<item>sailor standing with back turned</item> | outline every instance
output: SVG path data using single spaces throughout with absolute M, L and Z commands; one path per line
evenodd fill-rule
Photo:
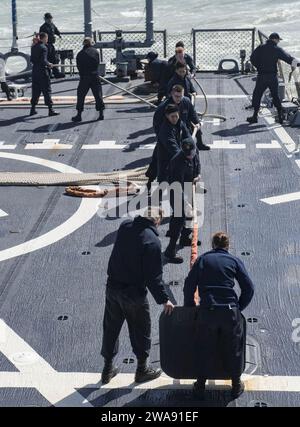
M 281 48 L 278 45 L 281 40 L 280 36 L 276 33 L 272 33 L 266 43 L 259 46 L 254 50 L 250 58 L 251 62 L 258 72 L 256 84 L 253 94 L 252 105 L 254 108 L 254 113 L 252 117 L 248 117 L 247 120 L 249 124 L 257 123 L 261 99 L 266 89 L 270 89 L 274 104 L 278 112 L 278 119 L 279 123 L 283 123 L 282 105 L 279 97 L 278 68 L 277 66 L 279 59 L 291 65 L 294 69 L 298 66 L 300 66 L 300 60 L 298 60 L 287 53 Z

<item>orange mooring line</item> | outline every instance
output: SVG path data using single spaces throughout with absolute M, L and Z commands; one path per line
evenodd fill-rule
M 197 211 L 195 193 L 195 186 L 193 186 L 193 221 L 194 223 L 192 237 L 191 249 L 190 268 L 192 268 L 198 256 L 198 240 L 199 230 L 197 218 Z M 200 299 L 199 300 L 198 288 L 195 293 L 194 298 L 196 305 L 199 305 Z

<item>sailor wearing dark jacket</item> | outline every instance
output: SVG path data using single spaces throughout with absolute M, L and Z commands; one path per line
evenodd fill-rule
M 83 48 L 77 55 L 76 59 L 78 71 L 79 71 L 80 79 L 79 85 L 77 91 L 77 115 L 71 120 L 79 123 L 82 119 L 82 112 L 84 109 L 84 100 L 89 90 L 91 89 L 96 102 L 96 109 L 99 113 L 99 121 L 104 119 L 103 111 L 105 107 L 103 102 L 101 81 L 100 83 L 98 68 L 99 68 L 100 56 L 98 50 L 92 46 L 93 42 L 91 38 L 85 38 L 83 44 Z
M 54 45 L 56 40 L 57 35 L 60 39 L 61 37 L 61 33 L 53 22 L 53 18 L 51 14 L 49 13 L 45 13 L 44 17 L 45 23 L 41 26 L 39 31 L 48 34 L 48 61 L 54 64 L 58 64 L 59 62 L 57 56 L 56 50 Z M 58 68 L 54 67 L 52 71 L 55 78 L 60 78 L 65 77 L 65 74 L 60 72 Z
M 180 85 L 176 85 L 172 88 L 170 96 L 164 102 L 159 105 L 154 114 L 153 121 L 153 125 L 156 135 L 158 135 L 161 125 L 164 119 L 165 111 L 166 107 L 170 104 L 178 105 L 180 114 L 180 118 L 185 124 L 190 131 L 193 134 L 194 128 L 193 124 L 198 126 L 198 130 L 196 135 L 197 141 L 197 148 L 200 150 L 208 150 L 211 148 L 204 144 L 202 140 L 202 134 L 200 122 L 198 115 L 190 99 L 184 96 L 184 87 Z
M 44 99 L 44 103 L 48 106 L 49 112 L 49 116 L 55 116 L 60 114 L 53 110 L 53 102 L 51 96 L 51 84 L 49 71 L 53 64 L 48 61 L 48 52 L 47 47 L 48 35 L 45 33 L 40 33 L 38 41 L 32 46 L 31 51 L 31 55 L 30 60 L 33 66 L 32 71 L 32 92 L 31 105 L 30 116 L 37 114 L 36 107 L 39 101 L 39 98 L 42 92 Z
M 221 350 L 224 365 L 231 374 L 232 382 L 232 394 L 235 399 L 243 392 L 244 387 L 240 379 L 243 367 L 241 365 L 244 335 L 242 318 L 240 312 L 250 304 L 254 294 L 254 285 L 248 274 L 242 261 L 235 256 L 229 253 L 229 239 L 226 233 L 220 232 L 214 235 L 212 241 L 212 250 L 200 256 L 195 263 L 185 281 L 184 290 L 184 305 L 190 307 L 195 305 L 194 295 L 197 289 L 200 299 L 201 319 L 207 332 L 206 336 L 199 337 L 203 342 L 208 354 L 215 349 L 215 343 L 213 337 L 217 335 L 222 342 Z M 196 392 L 203 396 L 206 378 L 198 378 L 195 388 Z M 239 298 L 234 290 L 235 280 L 237 281 L 241 290 Z M 205 362 L 209 367 L 209 359 Z
M 164 287 L 162 278 L 163 270 L 162 266 L 161 247 L 157 229 L 162 219 L 162 209 L 152 207 L 148 210 L 144 217 L 139 216 L 134 219 L 125 220 L 120 226 L 108 266 L 108 278 L 106 292 L 106 300 L 103 327 L 103 340 L 101 353 L 105 360 L 105 364 L 102 375 L 102 383 L 107 384 L 119 371 L 113 366 L 113 359 L 118 352 L 118 338 L 125 319 L 128 326 L 130 339 L 133 350 L 138 362 L 135 379 L 136 382 L 150 381 L 160 376 L 161 371 L 153 369 L 147 366 L 147 362 L 151 345 L 151 328 L 150 311 L 147 296 L 147 288 L 149 289 L 157 304 L 164 304 L 166 314 L 171 314 L 174 307 L 170 301 Z
M 247 120 L 250 124 L 257 123 L 261 99 L 266 89 L 270 89 L 274 104 L 278 112 L 278 119 L 279 123 L 283 123 L 282 107 L 278 92 L 278 61 L 280 60 L 290 64 L 294 68 L 300 65 L 300 61 L 293 57 L 278 46 L 281 39 L 277 33 L 272 33 L 266 43 L 259 46 L 254 50 L 250 58 L 251 62 L 257 70 L 258 74 L 255 88 L 253 93 L 252 104 L 254 109 L 254 113 L 252 117 L 248 117 Z
M 168 168 L 170 160 L 180 151 L 182 140 L 190 136 L 189 131 L 185 125 L 180 119 L 178 106 L 169 103 L 165 110 L 165 116 L 157 137 L 157 142 L 150 165 L 146 174 L 151 182 L 157 178 L 158 183 L 166 182 L 168 178 Z
M 181 41 L 180 41 L 176 43 L 175 50 L 175 55 L 171 57 L 168 61 L 168 80 L 172 77 L 175 72 L 175 68 L 177 63 L 179 62 L 187 64 L 189 68 L 189 73 L 193 76 L 195 75 L 196 71 L 196 67 L 191 56 L 185 52 L 185 47 L 183 42 Z
M 196 95 L 196 90 L 187 72 L 187 67 L 185 63 L 180 63 L 179 61 L 176 65 L 175 69 L 175 73 L 174 75 L 168 83 L 167 90 L 168 96 L 170 96 L 172 89 L 175 85 L 179 85 L 183 87 L 184 89 L 184 96 L 190 99 L 191 101 L 192 95 Z
M 152 84 L 158 84 L 158 98 L 157 103 L 159 104 L 162 100 L 166 93 L 166 89 L 167 83 L 165 80 L 166 69 L 168 64 L 166 60 L 162 60 L 158 58 L 158 53 L 151 51 L 147 53 L 146 59 L 148 59 L 147 70 L 150 80 Z
M 182 141 L 181 148 L 171 160 L 168 169 L 168 181 L 170 185 L 175 183 L 180 184 L 172 191 L 170 191 L 170 204 L 173 211 L 173 214 L 171 218 L 169 231 L 170 241 L 168 246 L 165 252 L 165 256 L 169 262 L 176 263 L 183 263 L 183 258 L 176 255 L 176 245 L 180 236 L 179 242 L 180 246 L 191 246 L 191 241 L 190 234 L 193 231 L 185 226 L 186 217 L 186 207 L 189 206 L 191 211 L 192 200 L 185 200 L 188 195 L 184 193 L 187 191 L 190 195 L 193 192 L 186 188 L 187 183 L 193 185 L 199 180 L 201 171 L 200 164 L 199 153 L 194 140 L 191 136 Z

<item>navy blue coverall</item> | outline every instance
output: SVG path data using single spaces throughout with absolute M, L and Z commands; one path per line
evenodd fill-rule
M 176 55 L 175 55 L 168 59 L 168 66 L 167 75 L 169 81 L 173 76 L 175 72 L 177 60 L 176 57 Z M 184 56 L 184 60 L 187 65 L 188 65 L 190 73 L 193 74 L 195 74 L 197 70 L 192 58 L 189 54 L 185 53 Z
M 184 96 L 190 99 L 191 101 L 191 95 L 192 93 L 196 93 L 196 90 L 191 80 L 187 75 L 183 78 L 181 78 L 176 72 L 173 77 L 169 80 L 167 88 L 167 93 L 169 97 L 171 92 L 174 85 L 181 85 L 184 89 Z
M 232 378 L 240 377 L 243 369 L 241 365 L 245 338 L 241 313 L 250 303 L 254 294 L 254 286 L 241 260 L 224 249 L 215 249 L 203 254 L 197 259 L 185 281 L 184 290 L 184 305 L 190 307 L 195 306 L 194 295 L 197 288 L 200 299 L 200 308 L 201 334 L 199 338 L 202 349 L 201 353 L 203 366 L 206 366 L 207 372 L 213 372 L 214 367 L 210 363 L 212 356 L 217 351 L 222 355 L 223 363 Z M 241 290 L 240 297 L 234 292 L 235 278 Z
M 54 23 L 45 22 L 40 28 L 39 33 L 43 32 L 47 34 L 48 34 L 48 45 L 47 43 L 48 51 L 48 60 L 49 62 L 54 64 L 58 64 L 59 62 L 54 44 L 55 44 L 55 37 L 57 34 L 60 38 L 61 34 L 57 27 L 56 27 Z M 58 68 L 53 68 L 52 72 L 55 77 L 60 77 L 61 73 L 59 72 Z
M 80 114 L 84 109 L 84 101 L 89 89 L 91 89 L 95 99 L 96 103 L 96 110 L 100 111 L 104 109 L 104 105 L 102 95 L 102 86 L 98 74 L 98 68 L 100 60 L 99 53 L 97 49 L 91 46 L 84 46 L 82 50 L 77 54 L 76 60 L 78 71 L 79 69 L 80 80 L 77 91 L 77 104 L 76 109 Z
M 278 111 L 283 110 L 279 96 L 279 87 L 277 74 L 278 72 L 278 61 L 281 60 L 291 65 L 294 59 L 292 56 L 287 53 L 275 43 L 271 40 L 267 40 L 267 42 L 257 47 L 253 52 L 250 58 L 251 62 L 258 72 L 256 84 L 253 94 L 252 105 L 254 108 L 254 114 L 257 115 L 260 108 L 261 99 L 266 89 L 269 88 L 272 96 L 274 105 Z
M 109 361 L 117 354 L 119 346 L 118 338 L 124 321 L 127 321 L 133 351 L 139 361 L 148 359 L 151 343 L 151 325 L 149 305 L 147 297 L 147 288 L 149 289 L 157 304 L 165 304 L 169 299 L 164 287 L 162 279 L 163 270 L 162 266 L 161 245 L 156 227 L 151 220 L 138 216 L 134 220 L 130 219 L 124 221 L 119 228 L 116 241 L 108 264 L 108 278 L 106 292 L 106 301 L 103 325 L 103 338 L 101 355 Z
M 192 160 L 189 159 L 188 160 L 181 149 L 171 160 L 169 165 L 168 174 L 168 180 L 169 184 L 177 182 L 180 184 L 182 191 L 181 196 L 177 195 L 177 197 L 181 197 L 181 203 L 182 215 L 180 216 L 174 215 L 174 195 L 171 191 L 170 198 L 170 204 L 173 210 L 173 214 L 170 221 L 170 226 L 169 230 L 170 238 L 176 243 L 179 237 L 179 236 L 186 237 L 190 235 L 191 231 L 189 228 L 185 228 L 185 222 L 186 218 L 184 210 L 184 183 L 191 183 L 199 176 L 201 171 L 199 155 L 199 152 L 196 148 L 196 153 Z
M 152 83 L 158 83 L 159 87 L 158 88 L 158 101 L 160 102 L 165 95 L 166 97 L 167 91 L 167 83 L 165 79 L 166 71 L 168 65 L 167 61 L 161 60 L 157 58 L 155 58 L 155 59 L 149 62 L 148 67 Z
M 51 96 L 51 85 L 49 67 L 49 62 L 47 58 L 48 52 L 46 45 L 42 42 L 38 42 L 37 44 L 32 46 L 31 51 L 31 55 L 30 60 L 33 66 L 32 71 L 32 93 L 31 104 L 34 108 L 38 103 L 41 92 L 44 97 L 45 106 L 46 104 L 50 109 L 53 104 Z
M 171 124 L 165 116 L 158 133 L 158 140 L 153 153 L 151 162 L 145 176 L 148 176 L 152 182 L 157 178 L 158 183 L 164 182 L 168 180 L 168 168 L 170 160 L 180 151 L 182 140 L 191 136 L 189 131 L 183 121 L 179 119 L 176 125 Z

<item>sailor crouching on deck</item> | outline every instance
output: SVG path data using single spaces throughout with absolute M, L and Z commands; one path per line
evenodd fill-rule
M 217 337 L 218 343 L 220 344 L 223 364 L 231 374 L 232 384 L 232 397 L 237 398 L 245 389 L 240 377 L 243 370 L 241 364 L 245 339 L 241 313 L 250 303 L 254 294 L 254 286 L 248 274 L 242 261 L 229 253 L 229 239 L 226 233 L 220 232 L 214 235 L 212 239 L 212 251 L 205 253 L 198 258 L 185 281 L 184 290 L 184 306 L 195 306 L 194 295 L 198 288 L 200 300 L 201 319 L 204 326 L 198 339 L 203 341 L 204 356 L 202 361 L 205 366 L 204 370 L 213 371 L 214 367 L 210 365 L 217 347 L 213 337 Z M 194 385 L 194 392 L 200 399 L 204 398 L 206 377 L 200 377 Z M 241 289 L 240 297 L 238 298 L 234 290 L 234 279 L 236 279 Z
M 258 74 L 255 88 L 253 93 L 252 104 L 254 111 L 253 116 L 247 118 L 248 123 L 253 124 L 258 122 L 258 115 L 262 96 L 266 89 L 270 89 L 274 104 L 278 112 L 278 120 L 281 125 L 283 122 L 282 105 L 279 97 L 278 68 L 278 61 L 281 60 L 291 65 L 293 70 L 300 65 L 300 60 L 298 60 L 287 53 L 281 48 L 278 45 L 281 40 L 280 36 L 276 33 L 272 33 L 266 43 L 259 46 L 254 50 L 250 58 L 251 62 L 257 70 Z
M 103 102 L 102 87 L 98 73 L 100 58 L 98 50 L 93 47 L 93 42 L 91 38 L 85 38 L 83 44 L 83 49 L 77 54 L 76 61 L 80 77 L 80 80 L 77 91 L 77 115 L 72 118 L 72 122 L 81 122 L 82 118 L 82 113 L 84 109 L 84 101 L 89 89 L 91 89 L 96 102 L 96 109 L 99 113 L 98 121 L 104 119 L 103 111 L 105 107 Z
M 161 245 L 157 230 L 162 218 L 162 209 L 152 207 L 148 210 L 144 217 L 138 216 L 134 220 L 130 219 L 124 221 L 119 228 L 116 241 L 109 261 L 105 311 L 103 325 L 103 340 L 101 353 L 105 360 L 105 364 L 102 374 L 102 383 L 107 384 L 118 372 L 117 368 L 113 366 L 113 359 L 118 352 L 120 331 L 125 320 L 128 326 L 131 344 L 138 363 L 134 380 L 139 383 L 156 379 L 161 375 L 161 370 L 148 367 L 147 362 L 151 346 L 151 326 L 150 311 L 147 296 L 147 288 L 149 289 L 157 304 L 164 304 L 166 314 L 170 314 L 175 306 L 170 302 L 163 285 L 162 276 L 162 268 Z
M 49 110 L 49 116 L 55 116 L 60 114 L 53 110 L 53 102 L 51 96 L 51 90 L 50 69 L 54 65 L 47 60 L 48 52 L 46 45 L 48 41 L 48 35 L 45 33 L 40 33 L 37 43 L 33 44 L 31 48 L 31 55 L 30 60 L 33 66 L 32 71 L 32 90 L 31 107 L 30 116 L 37 114 L 36 108 L 35 108 L 38 103 L 41 92 L 43 94 L 44 98 L 45 105 L 47 105 Z

